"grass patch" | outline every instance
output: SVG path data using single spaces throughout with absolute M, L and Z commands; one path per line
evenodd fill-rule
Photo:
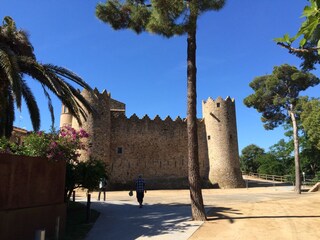
M 92 209 L 91 210 L 90 219 L 88 223 L 86 220 L 86 206 L 83 204 L 76 202 L 69 202 L 67 209 L 66 228 L 64 237 L 61 239 L 66 240 L 80 240 L 84 239 L 94 224 L 98 217 L 100 213 Z

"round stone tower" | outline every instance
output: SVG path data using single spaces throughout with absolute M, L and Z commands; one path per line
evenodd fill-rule
M 81 116 L 82 126 L 80 126 L 76 118 L 71 115 L 66 107 L 62 104 L 62 110 L 60 118 L 60 128 L 66 125 L 70 126 L 77 130 L 81 128 L 85 130 L 89 134 L 89 138 L 84 140 L 84 142 L 88 147 L 88 151 L 80 151 L 80 160 L 85 161 L 92 157 L 102 161 L 106 162 L 106 164 L 110 163 L 110 139 L 111 129 L 110 96 L 111 95 L 104 90 L 101 94 L 97 89 L 94 90 L 94 94 L 91 93 L 85 89 L 80 94 L 87 100 L 89 104 L 95 108 L 96 112 L 92 114 L 88 114 L 86 120 Z
M 215 100 L 210 98 L 202 103 L 204 121 L 205 123 L 208 150 L 209 164 L 209 179 L 212 184 L 218 184 L 220 188 L 235 188 L 244 187 L 245 185 L 240 169 L 240 165 L 238 149 L 236 118 L 235 105 L 234 99 L 227 97 L 224 101 L 220 96 Z
M 64 126 L 72 126 L 73 117 L 70 113 L 68 108 L 66 106 L 62 105 L 61 113 L 60 118 L 60 128 Z
M 110 162 L 110 141 L 111 127 L 110 98 L 110 94 L 104 90 L 101 94 L 97 89 L 94 89 L 94 95 L 88 91 L 84 89 L 81 93 L 84 98 L 93 106 L 97 113 L 89 114 L 86 120 L 82 120 L 82 128 L 87 131 L 89 135 L 88 142 L 89 150 L 81 154 L 81 160 L 86 160 L 92 157 L 105 162 L 108 163 Z M 77 120 L 73 117 L 73 125 L 76 129 Z

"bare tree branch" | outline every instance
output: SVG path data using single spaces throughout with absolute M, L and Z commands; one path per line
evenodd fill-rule
M 279 45 L 284 48 L 288 49 L 290 53 L 304 53 L 318 51 L 320 48 L 320 47 L 316 47 L 304 48 L 295 48 L 291 47 L 291 45 L 280 42 L 277 42 L 277 45 Z

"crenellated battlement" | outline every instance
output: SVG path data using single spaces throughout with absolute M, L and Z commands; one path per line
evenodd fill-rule
M 104 101 L 109 101 L 109 100 L 111 97 L 111 93 L 106 91 L 105 88 L 100 94 L 100 92 L 96 87 L 95 89 L 94 87 L 93 92 L 87 91 L 89 90 L 84 89 L 81 91 L 81 95 L 88 100 L 91 99 L 89 102 L 95 101 L 95 104 L 99 104 L 99 102 Z
M 163 120 L 159 115 L 157 115 L 153 118 L 149 117 L 150 116 L 146 114 L 141 118 L 139 118 L 135 113 L 128 117 L 124 114 L 120 115 L 115 115 L 111 117 L 116 120 L 125 120 L 134 122 L 139 123 L 153 123 L 162 124 L 160 123 L 167 124 L 185 124 L 187 121 L 186 117 L 182 119 L 180 116 L 178 116 L 174 119 L 173 120 L 170 116 L 166 116 Z M 204 120 L 202 119 L 198 119 L 199 122 L 201 122 Z
M 203 105 L 210 104 L 223 103 L 230 104 L 234 105 L 235 104 L 235 100 L 234 98 L 230 98 L 230 96 L 227 96 L 224 100 L 220 95 L 219 98 L 218 96 L 216 100 L 215 100 L 210 97 L 206 100 L 204 100 L 202 101 Z

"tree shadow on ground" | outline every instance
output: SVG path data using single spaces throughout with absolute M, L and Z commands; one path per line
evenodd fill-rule
M 189 204 L 154 204 L 150 205 L 146 204 L 143 208 L 139 208 L 137 204 L 127 203 L 121 201 L 111 202 L 92 202 L 92 208 L 100 212 L 100 216 L 96 223 L 88 235 L 86 239 L 90 240 L 95 239 L 103 240 L 104 239 L 118 239 L 125 240 L 142 238 L 159 237 L 165 235 L 167 236 L 162 239 L 175 239 L 171 237 L 168 238 L 172 232 L 182 234 L 187 234 L 187 231 L 193 228 L 195 231 L 201 223 L 191 221 L 191 208 Z
M 227 219 L 230 223 L 234 223 L 234 219 L 236 218 L 228 216 L 227 214 L 231 214 L 242 215 L 242 214 L 239 210 L 231 208 L 223 207 L 210 207 L 207 211 L 207 219 L 208 221 L 223 220 Z

